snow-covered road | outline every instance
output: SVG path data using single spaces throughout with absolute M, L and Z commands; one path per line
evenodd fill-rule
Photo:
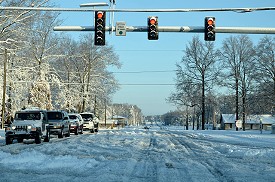
M 52 181 L 101 181 L 150 182 L 185 181 L 189 182 L 206 181 L 256 181 L 275 181 L 275 136 L 265 131 L 262 135 L 257 131 L 200 131 L 187 131 L 176 128 L 161 129 L 158 127 L 154 127 L 147 131 L 142 128 L 131 127 L 118 130 L 102 130 L 97 134 L 84 133 L 83 135 L 71 135 L 71 137 L 62 139 L 53 138 L 49 143 L 35 144 L 29 144 L 15 143 L 6 147 L 4 137 L 0 137 L 0 181 Z

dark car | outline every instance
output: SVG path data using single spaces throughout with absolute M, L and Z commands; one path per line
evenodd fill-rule
M 57 135 L 58 135 L 58 138 L 63 138 L 63 136 L 68 137 L 70 136 L 70 126 L 69 117 L 66 111 L 59 111 L 55 110 L 57 111 L 47 111 L 48 121 L 49 122 L 50 134 Z

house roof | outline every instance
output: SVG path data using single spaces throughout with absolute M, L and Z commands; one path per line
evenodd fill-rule
M 275 124 L 275 117 L 271 115 L 249 115 L 251 116 L 247 116 L 247 123 L 260 123 L 260 120 L 262 120 L 262 123 L 265 124 Z
M 115 124 L 115 121 L 111 119 L 107 119 L 106 122 L 106 124 Z M 100 125 L 101 124 L 105 124 L 105 120 L 99 120 Z
M 110 119 L 115 119 L 120 120 L 125 119 L 127 118 L 122 116 L 116 115 L 115 115 Z
M 236 118 L 235 115 L 236 114 L 222 114 L 222 117 L 223 123 L 229 123 L 227 124 L 231 123 L 235 123 Z
M 262 121 L 262 123 L 265 124 L 275 124 L 275 116 L 269 115 L 265 114 L 267 115 L 248 115 L 246 121 L 246 123 L 253 124 L 259 124 L 261 119 Z M 222 114 L 222 119 L 224 123 L 235 123 L 236 118 L 235 114 Z

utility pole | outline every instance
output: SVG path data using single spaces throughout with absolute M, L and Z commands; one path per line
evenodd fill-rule
M 7 66 L 7 49 L 5 49 L 4 52 L 4 68 L 3 83 L 3 89 L 2 104 L 2 114 L 1 112 L 2 120 L 2 129 L 4 128 L 5 118 L 5 101 L 6 97 L 5 99 L 6 91 L 6 82 Z

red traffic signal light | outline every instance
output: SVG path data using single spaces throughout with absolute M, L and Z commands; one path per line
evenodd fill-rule
M 102 11 L 100 11 L 96 13 L 96 15 L 98 19 L 102 19 L 104 14 Z
M 150 16 L 147 21 L 148 25 L 147 30 L 148 28 L 148 39 L 151 40 L 158 40 L 158 33 L 159 35 L 158 28 L 158 17 L 156 16 Z
M 204 34 L 204 40 L 207 41 L 215 41 L 215 17 L 205 17 L 205 21 Z
M 95 11 L 95 31 L 94 44 L 97 45 L 101 46 L 105 45 L 105 33 L 106 15 L 105 17 L 106 12 L 104 11 Z

